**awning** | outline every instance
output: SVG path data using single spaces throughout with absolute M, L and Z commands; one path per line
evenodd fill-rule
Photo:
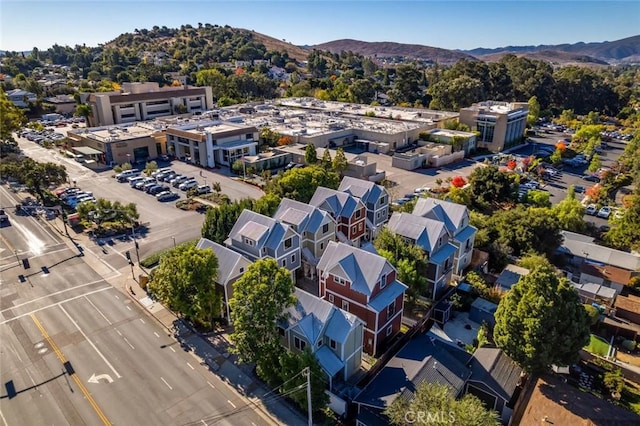
M 87 146 L 80 146 L 76 147 L 73 147 L 72 150 L 84 155 L 99 155 L 104 154 L 103 152 Z

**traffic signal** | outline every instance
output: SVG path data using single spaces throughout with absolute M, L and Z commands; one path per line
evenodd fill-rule
M 126 251 L 125 254 L 126 258 L 130 264 L 132 263 L 131 256 L 129 251 Z

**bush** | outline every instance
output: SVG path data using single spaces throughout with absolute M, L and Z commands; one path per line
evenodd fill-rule
M 613 394 L 615 393 L 619 394 L 623 390 L 624 386 L 624 379 L 621 372 L 621 368 L 616 368 L 612 371 L 609 371 L 604 374 L 603 382 L 608 391 Z

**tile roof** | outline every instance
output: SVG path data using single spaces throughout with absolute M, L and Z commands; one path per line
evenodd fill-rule
M 342 277 L 351 282 L 351 288 L 356 291 L 366 295 L 370 295 L 378 282 L 382 273 L 389 273 L 394 269 L 385 258 L 376 254 L 341 243 L 330 241 L 318 265 L 319 270 L 332 273 Z
M 405 237 L 415 241 L 417 245 L 423 248 L 427 253 L 431 253 L 438 244 L 439 240 L 446 231 L 444 223 L 440 221 L 412 214 L 394 212 L 391 217 L 386 227 L 394 233 Z
M 623 309 L 635 313 L 640 314 L 640 298 L 632 295 L 627 296 L 619 296 L 616 298 L 614 306 L 619 309 Z
M 323 187 L 318 187 L 309 203 L 309 205 L 317 207 L 330 213 L 335 218 L 341 217 L 350 218 L 357 208 L 363 206 L 362 202 L 355 197 L 347 193 Z
M 447 228 L 452 234 L 456 233 L 461 225 L 463 218 L 468 214 L 467 207 L 463 205 L 433 198 L 419 198 L 412 213 L 419 216 L 428 217 L 444 222 Z
M 251 264 L 251 262 L 243 256 L 232 250 L 205 238 L 201 238 L 196 246 L 197 248 L 202 249 L 211 248 L 214 252 L 218 260 L 218 272 L 215 281 L 221 285 L 226 285 L 226 283 L 246 271 Z

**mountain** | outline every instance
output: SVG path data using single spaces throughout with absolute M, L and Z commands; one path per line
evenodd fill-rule
M 537 52 L 564 52 L 572 54 L 581 55 L 611 64 L 637 62 L 640 57 L 640 35 L 635 36 L 613 41 L 597 42 L 587 43 L 581 42 L 573 44 L 526 46 L 509 46 L 492 49 L 480 48 L 470 50 L 460 51 L 486 60 L 487 57 L 497 58 L 507 53 L 520 54 L 527 54 Z
M 328 51 L 335 53 L 339 53 L 342 51 L 349 51 L 366 56 L 389 57 L 404 57 L 437 62 L 443 64 L 452 64 L 461 59 L 477 60 L 474 57 L 467 53 L 422 45 L 397 43 L 393 42 L 368 42 L 350 39 L 340 39 L 312 46 L 313 49 Z
M 498 62 L 504 55 L 511 54 L 520 57 L 524 57 L 533 60 L 539 60 L 551 63 L 553 65 L 558 65 L 567 66 L 571 65 L 596 68 L 609 66 L 609 62 L 586 55 L 559 51 L 551 50 L 541 50 L 543 51 L 523 52 L 502 52 L 478 55 L 477 58 L 486 62 Z

